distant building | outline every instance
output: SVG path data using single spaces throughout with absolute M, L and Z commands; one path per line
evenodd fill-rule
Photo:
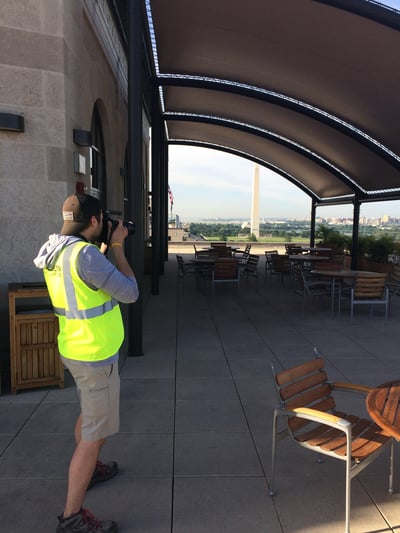
M 180 242 L 188 240 L 189 236 L 189 232 L 182 228 L 170 228 L 169 227 L 168 232 L 169 241 L 178 242 Z
M 259 238 L 260 234 L 259 227 L 259 222 L 260 218 L 259 211 L 259 166 L 255 165 L 254 171 L 253 182 L 252 202 L 251 211 L 251 233 L 255 235 L 256 238 Z

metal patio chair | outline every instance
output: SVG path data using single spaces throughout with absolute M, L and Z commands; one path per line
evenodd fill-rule
M 186 277 L 189 276 L 196 276 L 197 272 L 195 263 L 186 263 L 182 255 L 176 255 L 177 265 L 177 278 L 182 281 L 182 286 L 184 289 L 184 282 Z
M 232 255 L 237 258 L 244 264 L 245 264 L 250 254 L 251 247 L 252 245 L 247 243 L 244 249 L 244 250 L 239 249 L 234 251 Z
M 299 254 L 303 254 L 303 251 L 301 246 L 297 244 L 291 243 L 286 243 L 285 245 L 285 249 L 286 255 L 292 255 Z
M 214 291 L 215 285 L 230 285 L 234 287 L 237 294 L 240 280 L 240 271 L 239 267 L 238 260 L 233 258 L 217 258 L 213 266 L 211 282 L 212 280 L 212 295 L 214 295 Z
M 272 275 L 272 264 L 271 255 L 278 255 L 278 250 L 266 250 L 265 253 L 265 272 L 264 276 L 266 281 L 267 275 L 267 274 Z
M 340 287 L 339 291 L 339 315 L 340 317 L 341 306 L 341 299 L 344 297 L 350 298 L 350 314 L 351 320 L 353 320 L 354 314 L 354 305 L 370 305 L 370 316 L 373 316 L 374 307 L 378 305 L 383 305 L 385 309 L 385 319 L 387 320 L 388 316 L 390 299 L 390 294 L 387 285 L 387 274 L 383 273 L 363 273 L 361 272 L 356 275 L 354 285 L 346 289 L 344 286 Z
M 244 265 L 241 275 L 246 278 L 247 285 L 250 277 L 254 278 L 258 283 L 258 268 L 259 256 L 254 254 L 249 254 L 247 260 Z
M 313 299 L 317 297 L 320 301 L 322 297 L 327 297 L 332 298 L 333 296 L 332 290 L 333 284 L 333 280 L 325 280 L 316 275 L 315 276 L 304 271 L 300 265 L 295 264 L 293 268 L 293 273 L 295 290 L 296 294 L 302 295 L 302 311 L 304 315 L 306 297 L 307 298 Z
M 271 257 L 271 265 L 272 263 L 271 275 L 278 275 L 281 280 L 282 285 L 285 278 L 291 276 L 291 263 L 288 255 L 284 254 L 276 254 L 278 255 L 273 254 Z
M 346 478 L 345 519 L 345 533 L 350 533 L 351 480 L 356 476 L 388 447 L 390 448 L 389 493 L 393 493 L 393 439 L 381 428 L 371 420 L 337 411 L 333 392 L 337 390 L 367 394 L 371 389 L 365 386 L 341 382 L 329 383 L 322 358 L 318 355 L 314 359 L 278 373 L 273 370 L 280 406 L 274 409 L 273 419 L 272 468 L 270 487 L 270 495 L 275 496 L 276 449 L 278 441 L 289 436 L 299 445 L 313 451 L 345 462 Z M 285 427 L 278 427 L 278 421 L 285 421 Z

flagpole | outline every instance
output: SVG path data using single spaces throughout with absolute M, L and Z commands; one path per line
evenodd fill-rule
M 172 214 L 174 199 L 174 197 L 171 189 L 169 185 L 168 187 L 168 189 L 170 204 L 170 219 L 172 222 Z

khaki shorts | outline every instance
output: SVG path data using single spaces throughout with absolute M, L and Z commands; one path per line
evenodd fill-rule
M 120 381 L 118 369 L 118 363 L 98 367 L 88 366 L 81 363 L 63 358 L 64 363 L 71 373 L 75 381 L 77 387 L 80 400 L 82 419 L 82 440 L 91 441 L 99 440 L 116 433 L 119 431 L 119 413 Z

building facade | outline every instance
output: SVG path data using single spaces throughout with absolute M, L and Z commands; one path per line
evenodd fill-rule
M 100 198 L 104 207 L 122 215 L 126 213 L 126 158 L 128 127 L 127 104 L 127 65 L 126 56 L 106 0 L 2 0 L 0 7 L 0 220 L 3 234 L 0 258 L 0 315 L 2 326 L 0 366 L 4 370 L 8 365 L 8 284 L 12 282 L 40 281 L 42 274 L 34 266 L 32 261 L 38 250 L 49 234 L 58 232 L 61 226 L 61 208 L 64 198 L 76 191 L 85 191 Z M 148 123 L 144 120 L 144 138 L 148 145 Z

